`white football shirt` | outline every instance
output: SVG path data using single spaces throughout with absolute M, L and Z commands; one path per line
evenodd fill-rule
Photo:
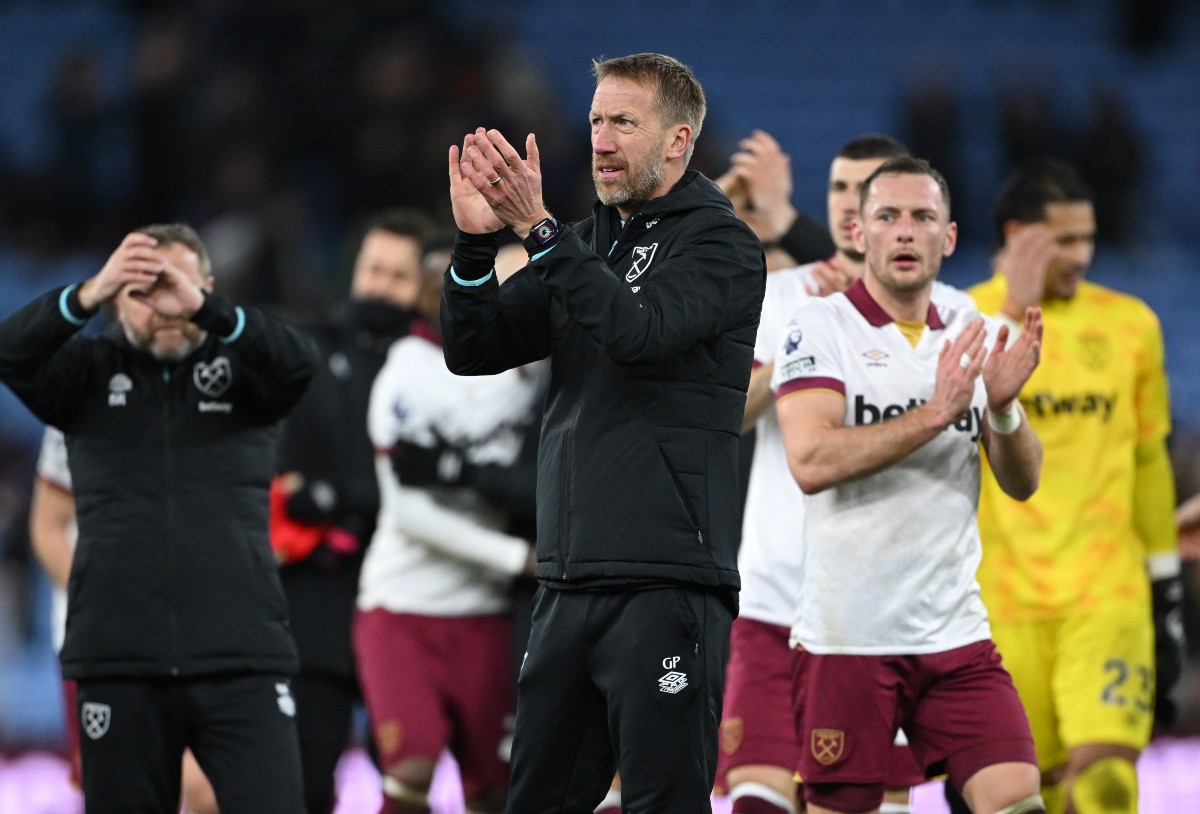
M 398 440 L 432 448 L 440 439 L 452 443 L 469 463 L 510 465 L 520 452 L 521 426 L 530 418 L 539 389 L 537 377 L 519 369 L 490 376 L 457 377 L 447 369 L 441 348 L 425 339 L 411 335 L 395 342 L 372 388 L 368 411 L 368 432 L 377 451 L 376 469 L 381 495 L 379 522 L 360 575 L 358 608 L 439 616 L 456 616 L 507 612 L 512 577 L 521 572 L 528 558 L 529 543 L 501 532 L 507 517 L 469 488 L 409 487 L 399 482 L 386 453 Z
M 72 492 L 72 485 L 65 438 L 62 432 L 55 428 L 47 426 L 43 436 L 36 468 L 36 473 L 38 477 L 52 486 L 68 493 Z M 52 588 L 51 621 L 52 642 L 56 652 L 60 650 L 64 641 L 67 609 L 67 598 L 66 591 L 55 584 Z M 73 526 L 70 535 L 73 541 L 77 532 Z
M 980 377 L 968 413 L 938 436 L 886 470 L 850 480 L 807 498 L 802 575 L 790 641 L 814 653 L 909 654 L 940 652 L 989 638 L 990 631 L 975 575 L 981 553 L 976 518 L 980 481 L 980 441 L 987 395 Z M 938 356 L 944 343 L 959 334 L 978 314 L 975 309 L 931 304 L 922 336 L 915 349 L 860 281 L 844 293 L 809 301 L 793 318 L 777 358 L 772 384 L 779 400 L 813 387 L 845 395 L 845 426 L 866 425 L 898 416 L 932 397 Z M 986 318 L 990 350 L 998 326 Z
M 805 497 L 790 472 L 783 440 L 775 410 L 769 407 L 756 422 L 754 451 L 748 482 L 738 566 L 742 581 L 740 615 L 770 624 L 788 626 L 794 617 L 803 573 L 804 549 L 803 538 Z M 814 264 L 769 272 L 754 354 L 755 367 L 773 362 L 788 333 L 789 322 L 798 309 L 813 296 L 808 292 L 817 288 L 812 272 Z M 970 297 L 958 289 L 936 282 L 932 296 L 939 306 L 974 309 Z
M 778 420 L 772 406 L 756 420 L 754 451 L 748 480 L 738 564 L 741 579 L 740 616 L 771 624 L 788 626 L 794 614 L 803 566 L 802 532 L 804 520 L 804 496 L 790 473 Z M 810 298 L 809 287 L 814 285 L 811 264 L 768 273 L 754 354 L 755 367 L 773 362 L 792 315 Z

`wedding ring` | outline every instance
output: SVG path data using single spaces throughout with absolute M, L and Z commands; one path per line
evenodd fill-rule
M 503 179 L 498 175 L 495 179 L 487 182 L 489 186 L 494 187 L 500 184 Z
M 969 354 L 963 353 L 960 359 L 960 367 L 965 370 L 965 369 L 969 368 L 972 362 L 972 358 Z

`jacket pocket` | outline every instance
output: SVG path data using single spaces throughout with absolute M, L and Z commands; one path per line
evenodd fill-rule
M 681 481 L 661 446 L 658 449 L 664 465 L 672 483 L 675 492 L 692 526 L 696 532 L 698 544 L 704 545 L 704 535 L 696 511 L 687 497 Z

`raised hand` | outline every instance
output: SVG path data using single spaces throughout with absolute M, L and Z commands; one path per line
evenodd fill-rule
M 1040 354 L 1043 331 L 1041 308 L 1030 307 L 1025 310 L 1023 330 L 1018 338 L 1009 346 L 1008 341 L 1010 331 L 1007 325 L 1001 326 L 993 349 L 983 369 L 983 376 L 988 395 L 989 409 L 998 414 L 1006 413 L 1040 362 Z
M 129 296 L 146 304 L 163 317 L 188 319 L 202 306 L 205 294 L 203 290 L 190 278 L 186 272 L 168 258 L 159 253 L 159 259 L 161 270 L 151 285 L 130 290 Z
M 484 196 L 468 178 L 475 175 L 468 165 L 464 174 L 464 166 L 468 164 L 465 158 L 468 148 L 474 145 L 474 134 L 468 134 L 461 149 L 456 144 L 449 147 L 449 166 L 450 194 L 453 216 L 457 227 L 464 232 L 476 234 L 492 233 L 501 229 L 505 226 L 492 210 Z
M 854 282 L 854 278 L 844 271 L 835 262 L 817 261 L 814 265 L 812 271 L 815 290 L 810 286 L 809 293 L 814 296 L 825 296 L 845 290 Z
M 988 354 L 983 345 L 986 333 L 983 318 L 976 318 L 952 341 L 947 341 L 940 352 L 936 374 L 935 391 L 929 402 L 938 412 L 939 420 L 948 426 L 970 407 L 976 380 L 984 366 Z
M 534 134 L 529 134 L 526 139 L 526 158 L 522 159 L 498 130 L 479 128 L 465 139 L 459 171 L 460 176 L 488 207 L 496 222 L 509 226 L 521 237 L 526 236 L 533 225 L 550 216 L 542 201 L 542 183 L 539 152 Z M 486 218 L 479 212 L 481 223 Z
M 1181 560 L 1200 560 L 1200 493 L 1194 495 L 1178 507 L 1176 513 L 1176 520 L 1179 537 L 1179 549 Z
M 1055 237 L 1046 225 L 1040 223 L 1034 223 L 1020 227 L 1008 237 L 1003 269 L 1007 282 L 1007 294 L 1003 312 L 1013 319 L 1022 319 L 1028 308 L 1038 305 L 1043 298 L 1047 272 L 1056 252 Z
M 740 210 L 745 208 L 748 202 L 748 196 L 749 192 L 744 181 L 737 173 L 735 169 L 732 168 L 713 180 L 729 198 L 735 209 Z
M 767 228 L 767 239 L 776 240 L 785 233 L 795 220 L 797 213 L 791 203 L 792 181 L 790 158 L 771 135 L 761 130 L 754 130 L 751 135 L 739 142 L 739 151 L 731 157 L 733 172 L 746 183 L 750 203 L 761 216 Z
M 128 283 L 147 285 L 153 284 L 163 266 L 163 256 L 156 250 L 157 240 L 142 233 L 134 232 L 126 236 L 98 273 L 83 284 L 79 291 L 80 304 L 90 312 L 112 298 Z

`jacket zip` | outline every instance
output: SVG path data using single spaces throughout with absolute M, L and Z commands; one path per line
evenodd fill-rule
M 687 498 L 684 488 L 668 458 L 660 447 L 659 451 L 665 466 L 669 474 L 678 497 L 684 509 L 696 532 L 699 544 L 704 546 L 704 536 L 693 507 Z
M 569 535 L 569 511 L 571 488 L 571 470 L 575 432 L 582 401 L 582 395 L 572 409 L 568 430 L 564 437 L 560 508 L 559 552 L 561 561 L 562 578 L 565 582 L 569 579 L 567 571 L 567 558 Z
M 178 593 L 178 573 L 176 551 L 174 494 L 171 487 L 174 482 L 174 459 L 171 433 L 172 417 L 170 392 L 171 372 L 164 366 L 162 372 L 163 383 L 160 387 L 163 405 L 164 433 L 164 468 L 167 527 L 167 545 L 170 594 L 171 598 L 169 615 L 171 664 L 170 671 L 172 676 L 178 676 L 180 659 L 177 597 Z

